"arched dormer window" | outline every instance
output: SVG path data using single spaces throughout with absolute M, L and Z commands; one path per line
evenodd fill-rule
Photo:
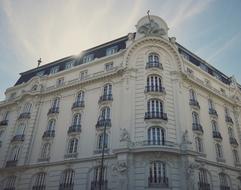
M 166 141 L 165 143 L 165 129 L 158 127 L 150 127 L 148 130 L 148 142 L 146 142 L 150 145 L 165 145 Z
M 156 75 L 150 75 L 147 77 L 147 81 L 146 92 L 164 92 L 164 88 L 162 86 L 162 81 L 160 76 Z
M 60 181 L 59 189 L 70 189 L 72 190 L 74 187 L 74 179 L 75 173 L 73 169 L 67 169 L 62 173 Z
M 156 68 L 163 69 L 161 64 L 160 62 L 160 58 L 158 54 L 156 53 L 150 53 L 148 56 L 148 61 L 146 65 L 146 69 L 151 68 Z

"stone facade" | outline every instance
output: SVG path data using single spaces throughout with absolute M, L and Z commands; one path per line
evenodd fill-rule
M 40 190 L 73 190 L 98 190 L 102 147 L 104 146 L 105 153 L 102 189 L 121 190 L 161 189 L 176 190 L 180 189 L 195 190 L 237 190 L 241 189 L 240 135 L 241 87 L 236 81 L 234 77 L 229 78 L 184 48 L 176 42 L 174 37 L 168 38 L 168 26 L 162 19 L 156 16 L 147 16 L 140 19 L 137 24 L 137 33 L 130 33 L 124 37 L 92 49 L 76 57 L 71 56 L 23 73 L 16 85 L 6 90 L 6 100 L 0 103 L 0 142 L 0 189 L 9 190 L 23 190 L 27 189 Z M 58 66 L 65 62 L 66 68 L 58 72 Z M 94 57 L 104 50 L 106 48 L 106 56 Z M 124 41 L 124 47 L 118 49 L 120 41 Z M 51 68 L 48 75 L 40 73 Z M 105 142 L 103 134 L 105 124 L 106 128 Z

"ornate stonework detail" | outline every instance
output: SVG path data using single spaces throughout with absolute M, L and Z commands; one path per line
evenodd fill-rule
M 192 144 L 192 142 L 191 142 L 189 137 L 188 130 L 185 130 L 182 137 L 182 144 Z
M 145 36 L 154 35 L 160 36 L 165 35 L 166 35 L 166 31 L 162 28 L 160 28 L 160 27 L 152 18 L 149 23 L 146 23 L 141 26 L 138 28 L 138 32 L 142 34 L 145 34 Z
M 130 142 L 130 136 L 126 128 L 122 128 L 124 129 L 120 129 L 120 133 L 121 131 L 120 136 L 120 142 L 126 141 L 124 142 Z
M 125 161 L 119 161 L 114 165 L 112 167 L 113 172 L 121 174 L 125 174 L 123 173 L 127 172 L 128 168 L 127 162 Z
M 195 162 L 191 162 L 191 163 L 187 161 L 187 167 L 185 168 L 186 172 L 187 185 L 187 189 L 190 190 L 196 190 L 196 188 L 195 181 L 196 183 L 195 176 L 195 170 L 199 169 L 201 166 L 201 165 Z

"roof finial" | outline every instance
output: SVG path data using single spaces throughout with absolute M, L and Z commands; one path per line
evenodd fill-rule
M 39 67 L 42 61 L 41 58 L 38 60 L 38 67 Z
M 147 13 L 150 24 L 151 23 L 150 14 L 150 10 L 148 10 Z

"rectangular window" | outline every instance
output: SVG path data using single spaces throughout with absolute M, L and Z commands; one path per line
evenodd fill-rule
M 51 67 L 50 74 L 54 74 L 58 72 L 59 70 L 59 66 L 56 66 L 52 68 Z
M 86 70 L 81 72 L 80 73 L 80 80 L 83 80 L 87 78 L 88 71 Z
M 62 86 L 64 83 L 64 78 L 60 78 L 58 79 L 57 80 L 56 85 L 58 86 Z
M 83 63 L 86 63 L 92 61 L 94 58 L 94 54 L 90 54 L 83 57 Z
M 114 47 L 107 48 L 106 51 L 106 55 L 108 56 L 113 54 L 117 52 L 118 50 L 118 46 L 112 46 Z
M 106 64 L 105 65 L 105 70 L 108 71 L 112 69 L 113 69 L 113 63 L 108 63 Z

